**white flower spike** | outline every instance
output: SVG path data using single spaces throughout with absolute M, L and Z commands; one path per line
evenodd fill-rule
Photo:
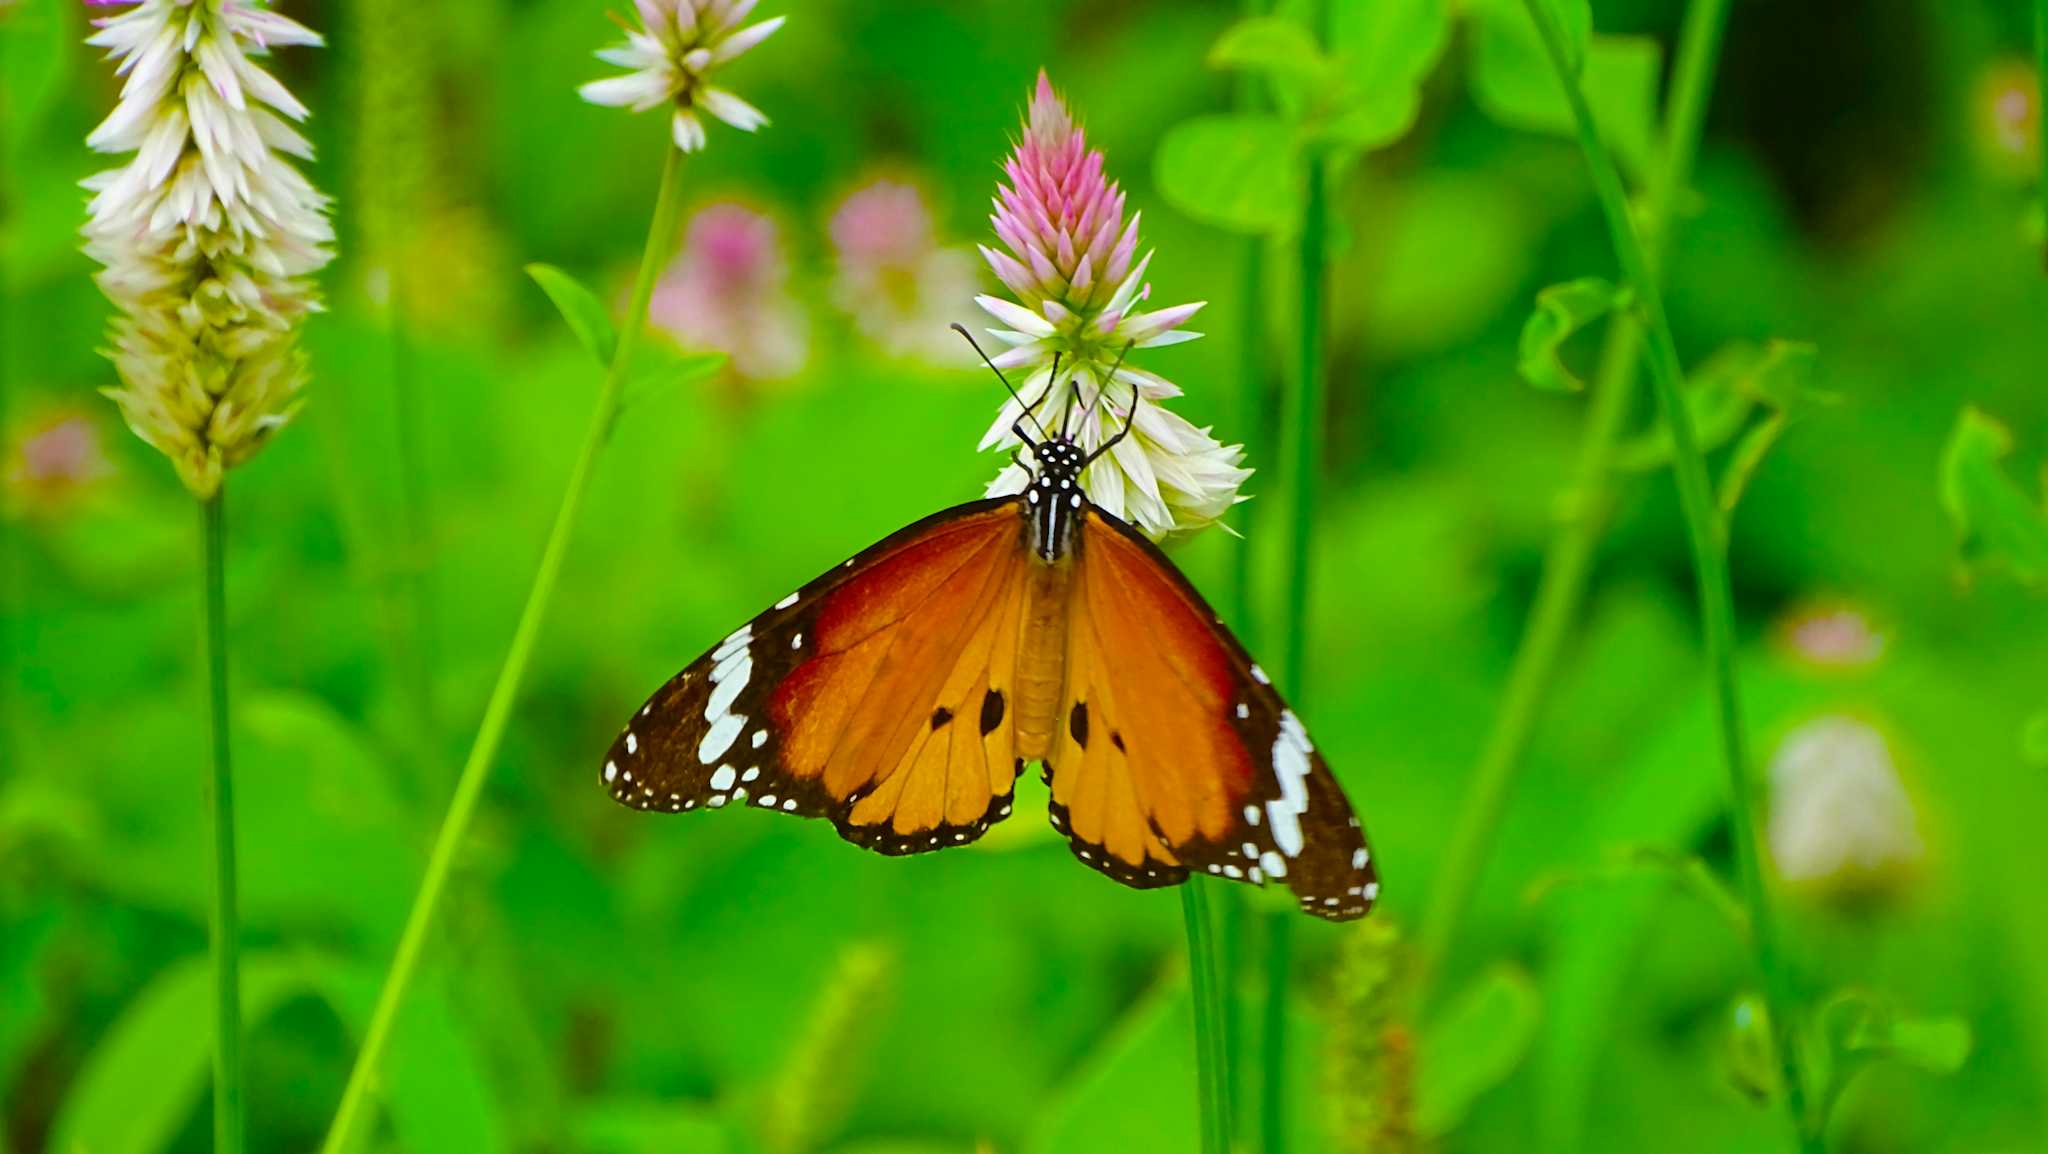
M 125 81 L 117 108 L 87 139 L 98 152 L 134 153 L 125 166 L 97 174 L 84 183 L 93 192 L 84 250 L 104 266 L 97 281 L 120 311 L 110 334 L 121 387 L 109 390 L 132 430 L 171 459 L 187 487 L 203 499 L 217 492 L 224 471 L 252 457 L 295 413 L 306 372 L 295 338 L 301 320 L 320 305 L 311 274 L 328 263 L 333 233 L 325 211 L 328 202 L 286 158 L 311 158 L 311 147 L 291 124 L 307 116 L 307 109 L 255 61 L 279 45 L 320 45 L 322 38 L 305 27 L 245 0 L 144 0 L 99 21 L 88 43 L 107 50 Z
M 755 47 L 783 25 L 785 18 L 780 16 L 741 28 L 756 0 L 634 0 L 641 28 L 628 30 L 626 43 L 597 52 L 599 59 L 628 70 L 626 75 L 586 83 L 579 93 L 589 103 L 645 111 L 667 103 L 674 106 L 671 131 L 675 145 L 685 152 L 701 151 L 708 138 L 699 110 L 743 131 L 753 133 L 770 122 L 765 114 L 735 94 L 707 83 L 712 72 Z

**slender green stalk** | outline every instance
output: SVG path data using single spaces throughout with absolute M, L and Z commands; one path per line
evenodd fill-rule
M 1532 609 L 1512 664 L 1507 686 L 1465 796 L 1441 877 L 1426 913 L 1420 939 L 1420 979 L 1425 1003 L 1469 910 L 1512 785 L 1549 694 L 1558 661 L 1578 614 L 1612 500 L 1610 470 L 1613 449 L 1630 410 L 1641 346 L 1642 328 L 1634 313 L 1622 313 L 1609 326 L 1562 523 L 1548 547 Z M 1651 177 L 1642 238 L 1649 275 L 1660 275 L 1677 196 L 1688 186 L 1717 66 L 1729 0 L 1692 0 L 1679 42 L 1659 161 Z
M 573 468 L 520 621 L 433 849 L 423 878 L 323 1149 L 324 1154 L 340 1154 L 347 1150 L 399 1008 L 412 979 L 450 873 L 504 734 L 564 562 L 599 453 L 608 439 L 619 410 L 622 387 L 644 331 L 647 308 L 659 272 L 672 247 L 681 194 L 681 152 L 669 148 L 658 199 L 630 306 L 581 452 Z
M 205 792 L 212 823 L 215 873 L 209 940 L 215 984 L 214 1123 L 216 1154 L 239 1154 L 244 1149 L 246 1121 L 241 1036 L 237 870 L 230 747 L 226 633 L 224 489 L 200 504 L 204 587 L 202 644 L 209 694 L 209 716 L 212 769 Z
M 1238 426 L 1254 467 L 1271 468 L 1275 402 L 1272 373 L 1267 362 L 1266 266 L 1268 237 L 1257 235 L 1244 239 L 1240 286 L 1238 386 Z M 1217 913 L 1224 1086 L 1233 1142 L 1239 1137 L 1248 1112 L 1242 1108 L 1244 1065 L 1235 1057 L 1243 1052 L 1244 1014 L 1243 968 L 1245 959 L 1246 902 L 1233 887 L 1210 887 Z M 1262 633 L 1256 615 L 1254 531 L 1261 503 L 1255 500 L 1238 507 L 1235 524 L 1243 539 L 1233 543 L 1226 595 L 1226 616 L 1245 643 L 1256 651 Z M 1261 78 L 1244 71 L 1236 80 L 1233 103 L 1242 112 L 1262 107 Z M 1264 14 L 1267 0 L 1243 0 L 1240 13 L 1247 18 Z
M 1290 555 L 1284 617 L 1282 683 L 1298 707 L 1304 695 L 1314 520 L 1320 470 L 1326 371 L 1323 353 L 1326 298 L 1326 243 L 1328 223 L 1328 177 L 1323 156 L 1310 156 L 1298 260 L 1300 310 L 1297 383 L 1287 400 L 1286 456 L 1291 468 Z M 1293 911 L 1268 914 L 1266 967 L 1268 978 L 1263 1041 L 1262 1138 L 1266 1154 L 1282 1154 L 1287 1148 L 1287 1011 Z
M 1219 995 L 1216 945 L 1212 937 L 1207 885 L 1202 878 L 1191 878 L 1180 888 L 1187 934 L 1196 1046 L 1203 1154 L 1228 1154 L 1232 1131 L 1228 1085 L 1225 1070 L 1227 1056 L 1222 1008 Z
M 1782 1069 L 1788 1106 L 1803 1149 L 1816 1152 L 1824 1148 L 1818 1125 L 1808 1118 L 1802 1074 L 1796 1059 L 1791 976 L 1781 950 L 1765 884 L 1757 828 L 1757 795 L 1746 756 L 1739 691 L 1734 668 L 1735 620 L 1727 563 L 1726 523 L 1719 516 L 1706 466 L 1682 393 L 1683 368 L 1648 258 L 1635 232 L 1618 169 L 1600 137 L 1548 0 L 1524 0 L 1570 105 L 1577 132 L 1625 279 L 1634 289 L 1646 326 L 1653 391 L 1674 445 L 1673 466 L 1692 553 L 1718 731 L 1731 793 L 1731 824 L 1741 886 Z

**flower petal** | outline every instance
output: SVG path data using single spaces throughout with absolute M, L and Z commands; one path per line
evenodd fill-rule
M 693 111 L 679 108 L 674 115 L 672 123 L 672 137 L 677 148 L 686 153 L 693 153 L 703 149 L 707 139 L 705 129 L 700 118 Z
M 782 27 L 786 20 L 785 16 L 778 16 L 738 31 L 716 46 L 711 53 L 711 61 L 713 65 L 723 64 L 735 59 L 759 44 Z
M 769 123 L 768 117 L 758 109 L 744 100 L 722 89 L 707 87 L 699 90 L 694 98 L 703 109 L 741 131 L 753 132 Z
M 1018 331 L 1042 338 L 1055 335 L 1056 331 L 1053 324 L 1022 306 L 995 296 L 985 294 L 975 297 L 977 303 L 992 316 Z

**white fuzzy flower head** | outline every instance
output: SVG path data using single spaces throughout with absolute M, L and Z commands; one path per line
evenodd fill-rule
M 1198 302 L 1152 311 L 1139 311 L 1151 290 L 1143 278 L 1152 254 L 1137 258 L 1139 217 L 1123 218 L 1124 193 L 1105 176 L 1103 153 L 1087 149 L 1083 132 L 1041 72 L 1020 141 L 1003 167 L 1010 184 L 999 189 L 990 223 L 1008 251 L 982 247 L 982 254 L 1016 300 L 989 295 L 976 300 L 1005 327 L 988 331 L 1008 348 L 993 359 L 998 368 L 1028 370 L 1018 388 L 1045 430 L 1065 428 L 1086 451 L 1098 448 L 1129 420 L 1133 431 L 1084 473 L 1080 481 L 1095 504 L 1159 540 L 1215 523 L 1237 500 L 1246 477 L 1241 446 L 1225 446 L 1160 403 L 1181 393 L 1170 381 L 1128 363 L 1126 353 L 1193 340 L 1200 335 L 1179 328 L 1203 306 Z M 1014 446 L 1020 405 L 1008 401 L 982 442 L 982 448 Z M 1029 483 L 1029 470 L 1016 463 L 1002 470 L 988 488 L 990 496 L 1019 492 Z
M 1885 736 L 1868 722 L 1844 715 L 1830 715 L 1808 722 L 1787 735 L 1770 764 L 1771 798 L 1768 839 L 1779 874 L 1788 882 L 1824 897 L 1870 896 L 1888 889 L 1911 873 L 1925 852 L 1912 803 L 1901 781 Z
M 596 53 L 601 60 L 628 70 L 628 74 L 587 83 L 578 92 L 591 103 L 643 111 L 667 104 L 673 105 L 672 134 L 675 145 L 686 153 L 701 150 L 706 142 L 706 129 L 699 110 L 748 133 L 770 123 L 761 111 L 729 91 L 709 84 L 711 74 L 771 36 L 786 20 L 780 16 L 741 28 L 758 0 L 634 0 L 640 28 L 627 27 L 627 42 Z
M 125 80 L 117 108 L 87 139 L 98 152 L 133 154 L 125 165 L 86 180 L 94 194 L 85 231 L 87 253 L 104 266 L 97 282 L 120 310 L 110 333 L 121 387 L 110 391 L 133 431 L 171 458 L 188 488 L 204 499 L 217 491 L 223 471 L 251 458 L 296 411 L 305 371 L 295 334 L 305 315 L 320 306 L 310 275 L 330 260 L 326 200 L 286 157 L 311 158 L 311 147 L 292 125 L 308 111 L 256 61 L 280 45 L 319 45 L 319 35 L 249 0 L 144 0 L 99 22 L 88 43 L 106 49 Z

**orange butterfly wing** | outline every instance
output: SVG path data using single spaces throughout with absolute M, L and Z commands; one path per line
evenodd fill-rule
M 1378 884 L 1360 823 L 1299 721 L 1206 603 L 1157 547 L 1124 523 L 1090 507 L 1082 519 L 1068 614 L 1068 651 L 1061 731 L 1046 767 L 1053 794 L 1052 819 L 1081 860 L 1115 879 L 1140 888 L 1178 883 L 1190 869 L 1248 882 L 1285 881 L 1308 913 L 1337 921 L 1362 917 L 1377 898 Z
M 743 804 L 831 820 L 847 840 L 884 853 L 910 853 L 970 842 L 1010 812 L 1017 764 L 1009 705 L 1030 562 L 1017 498 L 976 501 L 923 519 L 816 579 L 736 631 L 669 681 L 637 712 L 608 753 L 602 775 L 613 798 L 633 808 L 669 812 Z

